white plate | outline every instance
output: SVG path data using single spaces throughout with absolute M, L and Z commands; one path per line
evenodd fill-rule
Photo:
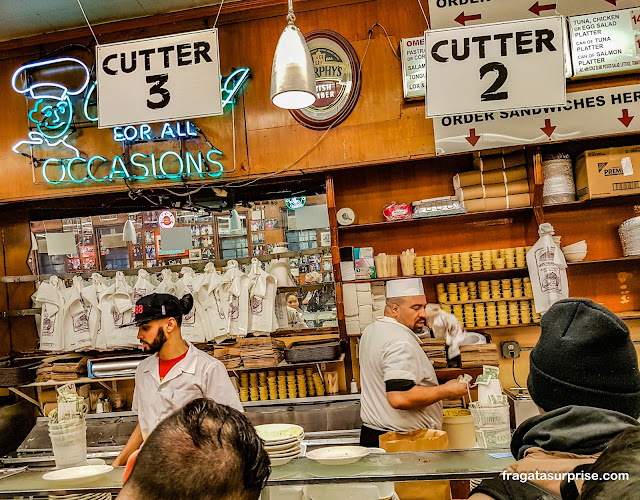
M 300 440 L 304 435 L 304 429 L 298 425 L 288 424 L 265 424 L 254 427 L 259 437 L 269 444 L 281 444 L 295 439 Z
M 319 448 L 306 453 L 307 458 L 314 460 L 322 464 L 329 465 L 344 465 L 354 463 L 363 458 L 371 453 L 371 449 L 359 446 L 331 446 L 329 447 Z
M 273 445 L 266 443 L 264 447 L 267 451 L 272 452 L 282 451 L 290 449 L 299 447 L 300 446 L 300 442 L 299 440 L 295 440 L 295 441 L 288 443 Z
M 268 452 L 269 457 L 272 458 L 283 458 L 289 456 L 295 455 L 299 455 L 300 453 L 300 447 L 297 447 L 297 448 L 283 452 Z
M 271 466 L 274 467 L 285 465 L 295 458 L 297 458 L 297 456 L 289 456 L 291 457 L 280 458 L 276 458 L 270 459 Z
M 42 476 L 44 480 L 55 481 L 62 481 L 72 483 L 85 483 L 89 481 L 92 481 L 114 469 L 113 467 L 108 465 L 88 465 L 86 466 L 75 467 L 56 470 L 46 473 Z

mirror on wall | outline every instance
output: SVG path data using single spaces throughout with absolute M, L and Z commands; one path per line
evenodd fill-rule
M 253 202 L 224 211 L 165 209 L 35 221 L 31 221 L 32 245 L 30 260 L 34 275 L 58 275 L 67 279 L 80 272 L 86 279 L 93 273 L 124 271 L 130 280 L 135 281 L 135 269 L 146 269 L 155 274 L 170 265 L 176 273 L 184 266 L 201 271 L 207 263 L 214 262 L 218 271 L 224 272 L 227 260 L 237 260 L 245 271 L 249 270 L 251 257 L 257 257 L 266 271 L 274 275 L 278 282 L 278 299 L 287 309 L 288 327 L 297 329 L 337 326 L 333 273 L 330 249 L 331 243 L 325 194 L 305 197 L 304 202 L 293 198 Z M 126 221 L 131 221 L 135 230 L 135 241 L 124 241 Z

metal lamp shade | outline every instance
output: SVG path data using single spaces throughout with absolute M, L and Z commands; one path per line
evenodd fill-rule
M 129 218 L 125 223 L 123 231 L 123 241 L 127 242 L 130 241 L 134 243 L 135 245 L 136 241 L 136 233 L 135 228 L 133 223 Z
M 290 24 L 283 30 L 277 45 L 273 60 L 271 80 L 271 100 L 275 106 L 285 109 L 301 109 L 312 105 L 316 100 L 316 90 L 314 66 L 309 49 L 301 32 L 295 25 Z

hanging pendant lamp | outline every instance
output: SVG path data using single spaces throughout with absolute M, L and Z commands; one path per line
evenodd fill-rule
M 135 244 L 137 239 L 136 237 L 136 233 L 134 225 L 131 219 L 127 219 L 124 226 L 123 233 L 123 241 L 127 242 L 130 241 Z
M 301 109 L 312 105 L 316 100 L 316 88 L 314 67 L 310 52 L 303 35 L 295 25 L 295 18 L 292 0 L 288 0 L 289 11 L 287 16 L 288 24 L 283 31 L 278 42 L 273 59 L 271 81 L 271 100 L 275 106 L 285 109 Z

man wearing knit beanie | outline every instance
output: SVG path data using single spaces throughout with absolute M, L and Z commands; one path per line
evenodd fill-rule
M 637 355 L 627 327 L 618 317 L 606 308 L 587 299 L 566 299 L 555 303 L 542 317 L 540 337 L 530 356 L 529 393 L 543 414 L 524 421 L 514 433 L 511 444 L 511 452 L 518 461 L 509 467 L 509 472 L 571 472 L 575 467 L 594 462 L 610 441 L 626 429 L 640 425 L 640 374 Z M 470 498 L 474 500 L 542 498 L 549 492 L 560 495 L 560 480 L 536 480 L 533 484 L 499 479 L 483 481 Z

